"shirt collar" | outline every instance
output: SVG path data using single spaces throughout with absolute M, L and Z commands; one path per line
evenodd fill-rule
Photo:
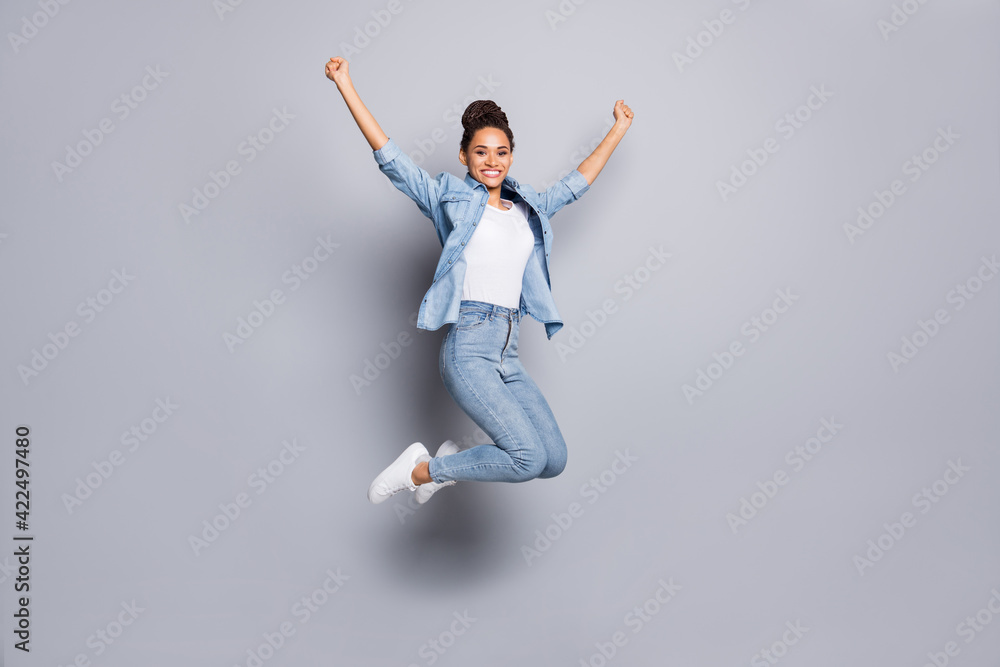
M 516 192 L 519 186 L 518 182 L 511 176 L 507 175 L 504 179 L 501 190 L 505 186 L 509 189 Z M 466 184 L 471 188 L 481 187 L 486 190 L 486 186 L 472 177 L 468 170 L 464 178 Z

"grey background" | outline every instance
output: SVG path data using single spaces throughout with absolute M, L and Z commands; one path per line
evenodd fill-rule
M 12 650 L 13 543 L 3 547 L 4 646 L 10 665 L 176 665 L 242 665 L 287 620 L 296 631 L 262 665 L 758 664 L 791 624 L 809 629 L 778 660 L 782 665 L 924 665 L 955 641 L 948 665 L 997 665 L 1000 617 L 968 637 L 959 628 L 1000 590 L 997 429 L 1000 280 L 990 280 L 960 309 L 946 297 L 1000 250 L 998 184 L 998 3 L 979 0 L 924 3 L 887 39 L 877 26 L 895 11 L 892 2 L 611 2 L 561 3 L 566 20 L 549 24 L 558 3 L 426 3 L 407 0 L 358 54 L 343 50 L 388 2 L 244 2 L 220 17 L 212 3 L 70 2 L 16 49 L 10 40 L 41 8 L 21 0 L 0 7 L 3 172 L 0 274 L 3 284 L 2 401 L 4 532 L 13 533 L 13 430 L 31 426 L 32 653 Z M 523 323 L 521 356 L 556 413 L 571 453 L 562 476 L 516 485 L 458 484 L 413 511 L 403 495 L 375 507 L 364 498 L 369 481 L 409 443 L 482 442 L 482 435 L 445 393 L 436 366 L 442 331 L 417 331 L 409 321 L 430 281 L 440 249 L 429 220 L 387 182 L 323 66 L 334 55 L 346 55 L 358 91 L 387 134 L 412 155 L 437 127 L 447 137 L 422 164 L 429 172 L 465 173 L 457 158 L 461 129 L 450 121 L 489 79 L 516 135 L 512 176 L 541 190 L 575 167 L 606 133 L 617 98 L 634 108 L 634 123 L 590 191 L 553 219 L 552 290 L 566 327 L 549 342 L 534 319 Z M 872 227 L 850 244 L 843 227 L 896 178 L 908 188 Z M 781 148 L 726 202 L 715 185 L 770 136 Z M 243 169 L 202 213 L 185 222 L 178 208 L 232 159 Z M 222 337 L 276 288 L 287 301 L 232 353 Z M 951 317 L 910 362 L 894 370 L 886 357 L 941 308 Z M 918 181 L 910 183 L 901 166 L 949 126 L 960 137 Z M 682 390 L 735 340 L 746 349 L 704 394 L 689 402 Z M 726 519 L 779 470 L 790 480 L 735 534 Z M 673 57 L 726 8 L 736 19 L 681 72 Z M 106 117 L 115 129 L 61 181 L 52 167 Z M 17 370 L 72 320 L 81 329 L 38 375 L 24 381 Z M 242 492 L 252 503 L 197 555 L 188 541 Z M 340 246 L 296 291 L 281 276 L 311 254 L 320 236 Z M 268 125 L 275 107 L 295 116 L 251 162 L 238 152 L 239 143 Z M 806 101 L 813 85 L 834 93 L 789 139 L 774 124 Z M 740 328 L 771 305 L 779 288 L 799 297 L 754 343 Z M 117 449 L 124 462 L 71 512 L 64 498 Z M 844 426 L 800 471 L 785 456 L 817 433 L 824 417 Z M 76 310 L 123 269 L 134 278 L 91 323 Z M 249 478 L 294 439 L 302 451 L 259 496 Z M 120 439 L 168 398 L 179 407 L 133 452 Z M 575 502 L 583 513 L 528 565 L 523 550 Z M 328 569 L 349 577 L 303 624 L 292 607 L 323 584 Z M 142 82 L 147 66 L 169 73 L 124 120 L 111 104 Z M 651 245 L 672 255 L 629 299 L 614 286 L 645 263 Z M 905 511 L 916 521 L 871 568 L 856 562 Z M 951 460 L 969 468 L 946 493 L 923 514 L 912 498 L 941 478 Z M 360 391 L 350 381 L 403 332 L 411 342 Z M 626 614 L 654 596 L 662 579 L 681 587 L 637 632 Z M 598 495 L 584 487 L 627 450 L 637 460 Z M 110 646 L 94 638 L 132 601 L 143 610 Z M 599 328 L 580 327 L 609 298 L 617 308 Z M 608 661 L 599 652 L 619 630 L 627 640 Z M 461 636 L 450 636 L 455 613 L 476 619 Z M 568 354 L 574 328 L 592 334 Z M 434 637 L 450 645 L 442 654 L 427 647 Z

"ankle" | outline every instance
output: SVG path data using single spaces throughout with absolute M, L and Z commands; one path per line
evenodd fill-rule
M 431 481 L 429 474 L 429 462 L 424 461 L 417 464 L 411 473 L 411 481 L 416 485 L 420 485 Z

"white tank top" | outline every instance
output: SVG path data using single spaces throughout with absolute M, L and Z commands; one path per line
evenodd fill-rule
M 466 265 L 462 299 L 491 303 L 515 309 L 519 308 L 523 274 L 535 240 L 528 221 L 525 203 L 501 199 L 501 204 L 511 207 L 504 211 L 487 204 L 477 228 L 471 236 L 464 251 Z

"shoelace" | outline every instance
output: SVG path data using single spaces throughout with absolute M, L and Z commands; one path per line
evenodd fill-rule
M 388 483 L 389 482 L 383 481 L 375 488 L 376 492 L 382 495 L 392 495 L 395 493 Z M 396 491 L 401 490 L 400 488 Z

